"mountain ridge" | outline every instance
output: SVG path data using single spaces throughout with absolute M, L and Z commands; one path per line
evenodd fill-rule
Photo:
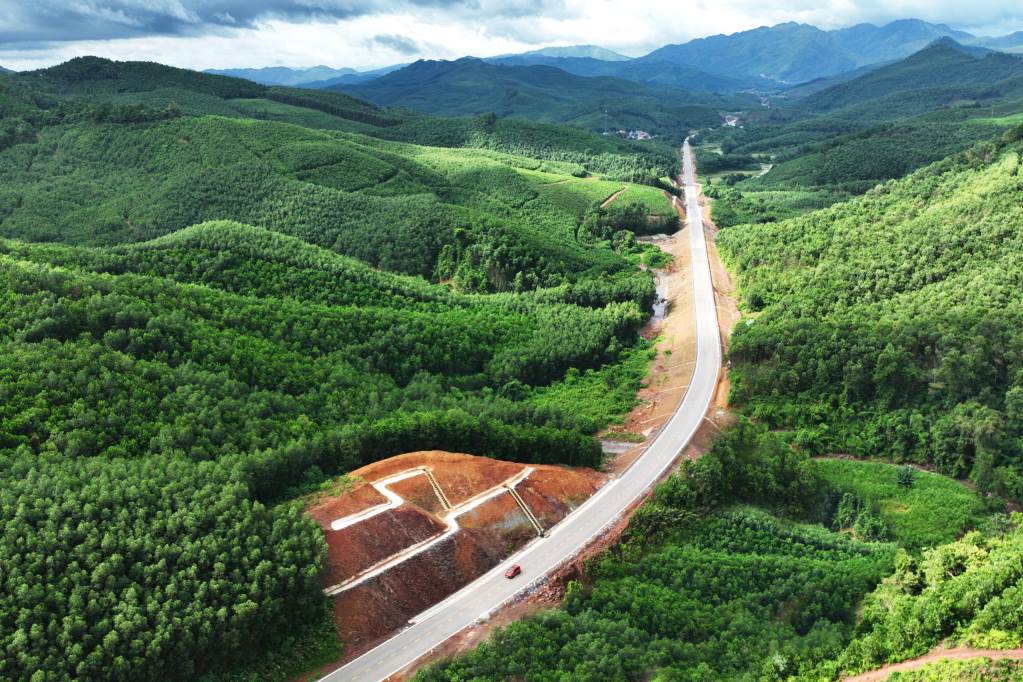
M 403 107 L 428 113 L 458 116 L 492 113 L 547 122 L 559 122 L 600 130 L 605 126 L 605 111 L 609 113 L 608 125 L 617 128 L 634 128 L 678 134 L 679 121 L 687 125 L 713 125 L 720 121 L 718 110 L 731 108 L 737 101 L 675 88 L 659 88 L 612 76 L 582 77 L 545 65 L 510 65 L 494 64 L 478 58 L 467 57 L 454 61 L 422 60 L 372 81 L 352 86 L 333 86 L 330 90 L 345 92 L 381 106 Z M 741 104 L 749 106 L 753 103 L 747 98 Z

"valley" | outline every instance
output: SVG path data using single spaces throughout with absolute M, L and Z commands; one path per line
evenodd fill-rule
M 579 33 L 571 12 L 604 13 L 604 4 L 553 12 L 483 6 L 406 8 L 387 34 L 359 34 L 387 14 L 376 5 L 221 9 L 190 0 L 180 16 L 126 6 L 88 18 L 54 7 L 54 24 L 26 43 L 36 8 L 19 8 L 0 59 L 0 114 L 0 680 L 32 680 L 627 681 L 1018 680 L 1023 642 L 1023 346 L 1020 293 L 1023 282 L 1023 41 L 1008 17 L 961 25 L 902 18 L 825 28 L 790 21 L 714 35 L 688 21 L 722 9 L 699 6 L 658 20 L 680 42 L 627 44 L 661 9 L 616 16 L 616 43 L 524 42 L 516 31 Z M 422 21 L 450 20 L 442 50 Z M 257 58 L 287 41 L 291 57 Z M 467 30 L 467 16 L 497 32 Z

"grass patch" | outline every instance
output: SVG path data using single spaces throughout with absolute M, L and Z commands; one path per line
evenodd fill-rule
M 534 390 L 526 402 L 539 410 L 555 410 L 560 406 L 571 405 L 579 424 L 585 424 L 588 432 L 596 432 L 612 424 L 622 424 L 625 416 L 637 403 L 636 393 L 640 388 L 656 353 L 650 342 L 644 341 L 636 347 L 623 351 L 619 363 L 581 372 L 573 368 L 569 370 L 563 380 L 546 387 Z
M 967 119 L 970 124 L 986 125 L 1011 126 L 1023 124 L 1023 112 L 1000 117 L 975 118 Z
M 839 491 L 854 493 L 879 513 L 888 524 L 893 540 L 910 549 L 918 549 L 951 541 L 966 530 L 977 527 L 985 515 L 985 505 L 981 498 L 961 484 L 941 475 L 917 470 L 910 486 L 900 485 L 897 478 L 900 467 L 881 462 L 866 462 L 836 459 L 816 460 L 819 473 L 826 482 Z
M 642 205 L 650 214 L 660 217 L 669 217 L 675 215 L 676 211 L 671 202 L 665 195 L 664 191 L 655 187 L 644 185 L 631 184 L 616 198 L 614 203 L 623 205 L 633 203 Z

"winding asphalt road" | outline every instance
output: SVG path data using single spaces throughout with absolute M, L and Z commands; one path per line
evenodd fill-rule
M 570 558 L 622 515 L 637 499 L 641 498 L 673 463 L 697 430 L 713 398 L 721 364 L 721 347 L 712 280 L 692 164 L 692 154 L 687 140 L 683 149 L 684 177 L 697 333 L 697 353 L 694 374 L 682 403 L 639 459 L 618 478 L 609 483 L 552 529 L 545 538 L 539 538 L 458 592 L 413 619 L 412 625 L 356 659 L 321 679 L 332 682 L 377 682 L 403 669 L 466 627 L 485 617 Z M 502 575 L 507 567 L 516 563 L 522 566 L 522 574 L 512 581 Z

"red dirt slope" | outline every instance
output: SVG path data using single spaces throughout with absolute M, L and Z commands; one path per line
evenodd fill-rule
M 429 451 L 400 455 L 363 467 L 350 475 L 361 483 L 338 497 L 317 501 L 308 511 L 324 530 L 328 546 L 328 570 L 323 586 L 336 585 L 412 545 L 445 532 L 445 514 L 426 477 L 418 475 L 387 486 L 405 500 L 401 505 L 333 532 L 330 522 L 387 502 L 371 484 L 398 473 L 428 467 L 452 505 L 457 506 L 501 485 L 524 470 L 527 465 L 456 453 Z M 458 516 L 459 532 L 362 583 L 335 596 L 335 613 L 340 635 L 346 644 L 346 661 L 406 624 L 408 619 L 448 596 L 492 568 L 535 536 L 535 530 L 507 491 Z M 554 525 L 596 491 L 606 478 L 593 470 L 533 465 L 533 471 L 517 485 L 517 491 L 546 529 Z

